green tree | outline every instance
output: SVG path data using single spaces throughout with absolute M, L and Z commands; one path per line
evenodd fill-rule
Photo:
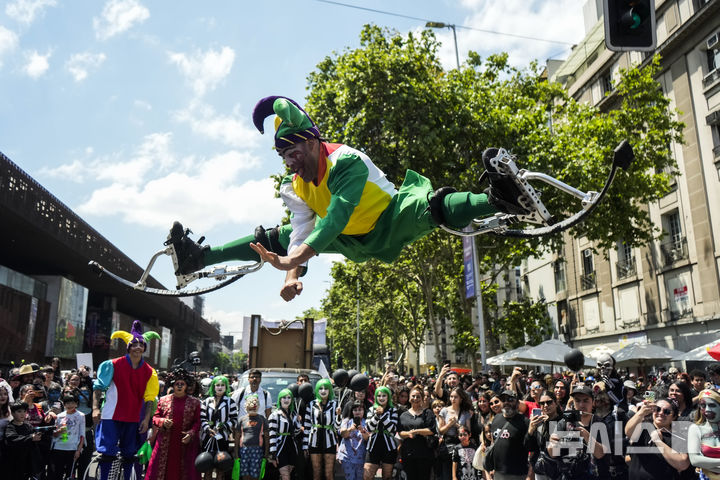
M 218 368 L 222 373 L 227 374 L 238 373 L 242 372 L 247 361 L 247 354 L 240 352 L 236 352 L 229 354 L 222 352 L 216 353 L 211 365 L 212 368 Z
M 501 146 L 515 154 L 520 167 L 548 173 L 583 190 L 599 190 L 609 170 L 612 150 L 621 139 L 630 139 L 637 157 L 627 173 L 621 173 L 605 200 L 590 218 L 570 233 L 585 235 L 601 249 L 611 248 L 619 238 L 634 246 L 646 244 L 656 235 L 645 205 L 669 192 L 669 173 L 676 167 L 668 146 L 681 140 L 682 126 L 668 108 L 669 102 L 654 78 L 658 70 L 658 59 L 644 69 L 623 70 L 616 91 L 618 109 L 606 113 L 593 106 L 577 103 L 557 84 L 547 82 L 536 63 L 523 70 L 509 66 L 506 53 L 483 58 L 472 52 L 462 69 L 443 72 L 437 56 L 438 44 L 431 31 L 402 35 L 367 25 L 360 34 L 360 47 L 327 56 L 308 77 L 307 109 L 327 139 L 352 145 L 366 152 L 397 186 L 410 168 L 431 179 L 435 186 L 447 185 L 478 192 L 484 187 L 477 183 L 484 168 L 480 157 L 485 147 Z M 361 355 L 367 362 L 380 358 L 391 346 L 386 338 L 388 321 L 397 326 L 395 344 L 417 344 L 425 327 L 437 333 L 439 319 L 452 320 L 459 349 L 475 349 L 469 303 L 464 300 L 459 239 L 439 231 L 411 245 L 392 266 L 384 267 L 373 261 L 358 265 L 348 262 L 333 270 L 333 284 L 322 306 L 330 319 L 329 332 L 336 348 L 342 348 L 344 358 L 354 358 L 354 330 L 358 280 L 362 282 Z M 500 271 L 561 242 L 562 235 L 525 241 L 487 235 L 476 238 L 481 271 Z M 542 198 L 552 213 L 562 216 L 579 209 L 577 200 L 547 187 Z M 488 315 L 489 349 L 497 346 L 497 333 L 519 330 L 502 327 L 520 306 L 510 305 L 510 317 Z M 401 272 L 406 282 L 395 282 L 395 272 Z M 410 307 L 395 304 L 397 300 L 415 303 Z M 401 296 L 401 285 L 413 288 Z M 415 321 L 414 333 L 404 327 Z

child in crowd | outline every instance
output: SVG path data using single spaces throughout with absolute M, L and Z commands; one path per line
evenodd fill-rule
M 236 445 L 239 446 L 239 455 L 236 446 L 236 458 L 241 458 L 240 474 L 244 480 L 255 480 L 259 478 L 263 457 L 267 457 L 269 450 L 268 427 L 266 418 L 258 414 L 258 409 L 259 403 L 257 395 L 249 395 L 245 402 L 245 408 L 248 414 L 241 417 L 238 422 L 238 431 L 239 435 L 236 434 Z
M 366 428 L 366 411 L 364 403 L 356 399 L 352 405 L 351 414 L 342 420 L 339 433 L 342 440 L 337 452 L 337 459 L 341 464 L 347 480 L 362 480 L 363 476 L 363 468 L 367 442 L 370 434 Z
M 43 438 L 40 432 L 33 432 L 33 428 L 26 420 L 28 408 L 26 403 L 18 401 L 10 405 L 10 410 L 12 417 L 6 428 L 5 433 L 4 466 L 3 478 L 9 480 L 26 480 L 30 473 L 37 473 L 39 460 L 36 444 Z
M 71 477 L 74 463 L 79 458 L 83 448 L 84 442 L 85 421 L 84 414 L 76 410 L 79 400 L 73 393 L 66 393 L 62 398 L 64 409 L 57 417 L 53 434 L 51 461 L 54 480 L 60 480 Z
M 477 480 L 482 478 L 480 472 L 473 467 L 472 463 L 476 449 L 470 442 L 470 432 L 465 426 L 461 425 L 457 427 L 458 429 L 458 436 L 460 443 L 451 447 L 452 471 L 453 480 Z

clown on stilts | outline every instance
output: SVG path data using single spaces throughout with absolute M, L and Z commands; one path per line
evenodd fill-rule
M 97 377 L 93 386 L 93 420 L 96 425 L 96 450 L 101 454 L 100 465 L 101 480 L 107 480 L 111 465 L 119 450 L 124 460 L 124 472 L 126 480 L 130 477 L 134 457 L 140 446 L 138 440 L 139 436 L 147 432 L 154 410 L 154 403 L 159 392 L 158 373 L 142 358 L 150 339 L 161 339 L 156 332 L 150 331 L 143 333 L 141 322 L 134 320 L 131 332 L 117 331 L 112 333 L 111 339 L 120 338 L 127 344 L 127 355 L 102 362 L 98 368 Z M 104 391 L 105 397 L 101 407 L 100 403 Z
M 516 199 L 522 194 L 515 184 L 490 166 L 489 160 L 497 155 L 498 149 L 489 149 L 482 155 L 492 186 L 484 193 L 458 192 L 447 186 L 434 191 L 430 180 L 409 169 L 399 191 L 367 155 L 347 145 L 326 142 L 310 116 L 294 101 L 281 95 L 261 99 L 254 108 L 253 121 L 260 132 L 264 132 L 263 124 L 266 117 L 276 114 L 274 147 L 292 173 L 284 178 L 280 187 L 280 196 L 291 213 L 290 224 L 266 230 L 259 226 L 253 234 L 218 247 L 202 246 L 188 238 L 187 232 L 178 221 L 173 225 L 167 243 L 174 246 L 178 263 L 177 275 L 189 274 L 210 265 L 231 260 L 254 261 L 262 260 L 287 273 L 280 295 L 288 302 L 303 291 L 300 277 L 305 274 L 308 259 L 320 253 L 340 253 L 352 261 L 362 262 L 372 258 L 391 263 L 405 246 L 428 234 L 440 225 L 461 229 L 477 218 L 493 215 L 499 211 L 516 215 L 530 213 Z

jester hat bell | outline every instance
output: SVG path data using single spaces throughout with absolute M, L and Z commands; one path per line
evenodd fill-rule
M 140 343 L 144 346 L 145 351 L 147 348 L 147 343 L 152 339 L 161 339 L 160 335 L 156 332 L 150 331 L 143 333 L 143 329 L 141 323 L 137 320 L 135 320 L 132 325 L 131 332 L 128 332 L 120 330 L 112 333 L 111 339 L 120 338 L 127 344 L 127 350 L 129 351 L 131 344 Z
M 278 115 L 275 119 L 275 148 L 279 150 L 290 147 L 295 144 L 307 140 L 311 137 L 320 138 L 320 133 L 316 125 L 305 111 L 292 99 L 281 96 L 269 96 L 258 101 L 253 110 L 253 123 L 260 132 L 264 133 L 264 119 L 273 114 Z

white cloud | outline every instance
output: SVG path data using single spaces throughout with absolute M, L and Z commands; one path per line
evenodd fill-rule
M 230 73 L 235 57 L 235 53 L 232 48 L 225 46 L 219 51 L 209 50 L 205 52 L 198 51 L 192 54 L 168 52 L 168 55 L 171 62 L 177 65 L 187 81 L 189 81 L 194 91 L 197 96 L 202 96 L 207 92 L 213 90 Z
M 44 55 L 40 54 L 35 50 L 26 53 L 26 63 L 22 70 L 30 77 L 33 78 L 38 78 L 45 74 L 49 67 L 49 59 L 51 55 L 51 51 Z
M 148 111 L 152 110 L 152 106 L 149 102 L 142 100 L 136 99 L 133 103 L 134 107 L 139 109 Z
M 8 16 L 19 23 L 26 25 L 30 25 L 35 19 L 38 14 L 41 14 L 46 7 L 52 7 L 57 5 L 56 0 L 17 0 L 6 5 L 5 12 Z
M 88 199 L 76 209 L 80 214 L 91 216 L 120 216 L 126 223 L 163 228 L 171 224 L 180 211 L 183 215 L 183 221 L 199 231 L 206 231 L 216 226 L 231 223 L 259 224 L 270 218 L 280 218 L 284 213 L 281 200 L 275 197 L 273 179 L 249 180 L 243 179 L 242 172 L 257 165 L 260 159 L 248 153 L 231 150 L 209 158 L 177 158 L 171 149 L 172 137 L 171 133 L 156 133 L 146 136 L 133 155 L 126 155 L 122 152 L 89 160 L 77 160 L 53 169 L 45 169 L 41 173 L 49 176 L 67 178 L 80 182 L 98 182 L 105 185 L 92 191 Z M 237 208 L 240 204 L 253 208 Z
M 87 52 L 72 54 L 70 58 L 66 63 L 66 68 L 73 77 L 76 82 L 82 81 L 87 78 L 88 74 L 91 69 L 98 69 L 106 59 L 106 55 L 103 53 L 95 54 Z
M 0 25 L 0 68 L 2 65 L 2 59 L 5 54 L 11 53 L 17 48 L 18 44 L 18 37 L 16 33 Z
M 251 147 L 256 145 L 259 140 L 257 132 L 244 118 L 240 111 L 239 107 L 235 107 L 230 115 L 217 114 L 212 107 L 199 101 L 192 101 L 188 107 L 175 113 L 174 117 L 176 121 L 188 124 L 195 133 L 206 137 L 212 140 L 216 140 L 233 147 Z
M 100 17 L 93 18 L 93 25 L 97 38 L 101 40 L 106 40 L 131 28 L 137 23 L 141 23 L 148 19 L 150 15 L 150 11 L 136 0 L 109 0 L 104 7 Z
M 468 16 L 459 24 L 479 30 L 457 28 L 458 48 L 461 63 L 467 58 L 467 51 L 472 50 L 477 52 L 484 58 L 493 53 L 508 52 L 511 65 L 525 66 L 537 58 L 541 63 L 552 56 L 569 52 L 570 44 L 579 42 L 584 36 L 582 2 L 575 0 L 507 0 L 503 2 L 491 2 L 484 0 L 464 0 L 460 3 L 469 10 Z M 452 30 L 447 29 L 435 31 L 437 37 L 442 43 L 439 54 L 443 65 L 447 68 L 456 68 L 455 49 Z M 489 32 L 499 32 L 526 37 L 560 41 L 568 44 L 548 42 L 498 34 Z
M 211 322 L 220 322 L 221 330 L 222 335 L 233 335 L 237 342 L 242 336 L 243 318 L 246 314 L 239 311 L 227 311 L 225 310 L 212 308 L 212 306 L 206 303 L 205 307 L 204 318 Z

